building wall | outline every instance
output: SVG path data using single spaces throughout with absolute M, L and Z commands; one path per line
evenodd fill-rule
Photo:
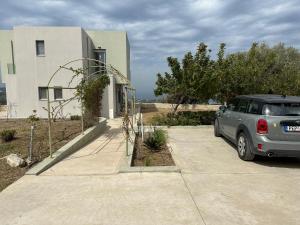
M 98 47 L 106 49 L 106 63 L 112 65 L 130 79 L 130 50 L 129 43 L 126 32 L 96 31 L 86 31 L 79 27 L 14 27 L 13 31 L 0 31 L 0 56 L 1 68 L 7 68 L 6 64 L 11 62 L 10 40 L 13 40 L 14 50 L 14 56 L 16 68 L 16 74 L 8 75 L 4 74 L 7 86 L 8 108 L 10 117 L 15 118 L 26 118 L 36 110 L 39 117 L 43 118 L 47 117 L 47 101 L 39 99 L 38 87 L 46 87 L 52 74 L 62 65 L 72 60 L 84 58 L 94 58 L 94 49 Z M 116 91 L 115 84 L 123 81 L 110 76 L 111 83 L 104 91 L 102 102 L 102 116 L 110 118 L 116 116 Z M 67 87 L 67 86 L 74 87 L 80 82 L 81 77 L 75 79 L 69 84 L 74 74 L 67 70 L 61 69 L 51 81 L 50 86 Z M 65 116 L 81 114 L 80 104 L 76 99 L 63 108 L 62 114 Z M 36 56 L 36 40 L 44 40 L 45 46 L 45 56 Z M 77 61 L 67 65 L 67 67 L 79 68 L 84 67 L 89 67 L 89 62 Z M 63 90 L 63 99 L 74 97 L 74 90 Z M 53 89 L 50 89 L 50 100 L 54 101 L 54 94 Z M 60 103 L 52 103 L 53 108 Z M 90 69 L 89 73 L 94 72 L 94 69 Z
M 86 32 L 90 37 L 94 44 L 95 48 L 101 47 L 103 49 L 107 49 L 106 54 L 106 64 L 110 64 L 124 75 L 130 80 L 130 48 L 129 43 L 126 32 L 120 31 L 101 31 L 87 30 Z M 116 79 L 116 83 L 122 83 L 123 81 L 117 78 Z
M 131 82 L 131 69 L 130 64 L 131 60 L 130 53 L 130 45 L 129 40 L 127 34 L 126 35 L 126 54 L 127 70 L 127 77 Z
M 12 63 L 12 56 L 11 45 L 12 35 L 12 31 L 8 30 L 0 30 L 0 65 L 1 73 L 0 71 L 1 76 L 0 79 L 0 83 L 5 83 L 5 79 L 8 75 L 8 73 L 7 64 Z
M 180 110 L 186 110 L 205 111 L 216 111 L 219 109 L 220 105 L 216 105 L 200 104 L 182 104 L 177 108 Z M 174 105 L 173 104 L 165 103 L 142 103 L 141 106 L 141 108 L 147 111 L 156 111 L 160 109 L 172 110 L 174 107 Z
M 91 39 L 94 45 L 94 48 L 99 48 L 106 49 L 106 64 L 111 65 L 118 70 L 130 80 L 131 79 L 130 72 L 130 49 L 128 37 L 126 32 L 112 31 L 98 31 L 86 30 L 87 33 Z M 118 112 L 117 108 L 122 108 L 119 106 L 117 107 L 117 90 L 115 85 L 124 83 L 124 81 L 118 77 L 114 77 L 110 76 L 110 85 L 104 89 L 104 91 L 101 106 L 102 106 L 101 113 L 103 117 L 112 118 L 116 116 Z
M 31 115 L 33 110 L 37 110 L 38 117 L 47 117 L 47 111 L 43 108 L 47 108 L 47 101 L 43 100 L 39 100 L 38 91 L 38 87 L 46 87 L 52 74 L 57 70 L 59 66 L 73 59 L 82 58 L 82 51 L 81 28 L 75 27 L 15 27 L 13 31 L 13 37 L 15 57 L 15 62 L 17 70 L 15 76 L 17 77 L 16 81 L 9 81 L 8 86 L 8 104 L 16 108 L 12 111 L 17 113 L 13 116 L 23 118 Z M 73 75 L 71 71 L 61 70 L 53 79 L 49 86 L 67 86 Z M 75 114 L 80 114 L 80 108 L 77 101 L 73 101 L 64 107 L 63 111 L 64 115 L 70 113 Z M 37 56 L 35 44 L 36 40 L 44 40 L 45 44 L 45 56 Z M 63 98 L 72 98 L 74 90 L 63 90 Z M 82 67 L 82 62 L 81 61 L 70 64 L 73 67 Z M 50 91 L 50 100 L 54 100 L 54 94 L 52 88 Z M 73 80 L 71 87 L 76 85 L 81 78 Z M 16 94 L 16 99 L 9 97 Z M 58 102 L 51 105 L 56 106 Z M 17 92 L 12 94 L 11 92 Z

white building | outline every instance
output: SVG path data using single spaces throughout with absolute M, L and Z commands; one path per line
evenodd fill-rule
M 26 118 L 36 110 L 39 117 L 43 118 L 47 117 L 47 111 L 43 108 L 47 108 L 47 89 L 46 87 L 51 76 L 59 67 L 72 60 L 83 58 L 103 59 L 107 65 L 110 64 L 130 80 L 130 47 L 126 32 L 86 30 L 79 27 L 25 27 L 15 27 L 11 30 L 0 30 L 0 67 L 2 78 L 2 82 L 6 83 L 8 113 L 10 118 Z M 120 111 L 123 98 L 123 87 L 124 81 L 114 76 L 110 75 L 110 84 L 104 91 L 102 102 L 102 116 L 109 118 L 117 116 Z M 62 89 L 62 87 L 67 87 L 73 75 L 71 71 L 62 69 L 55 77 L 51 83 L 56 89 L 50 89 L 50 100 L 57 104 L 65 99 L 69 98 L 73 96 L 74 90 L 68 89 Z M 65 116 L 76 115 L 80 115 L 80 103 L 76 100 L 74 100 L 66 105 L 61 113 Z M 86 63 L 78 61 L 70 65 L 74 68 L 84 67 Z M 80 79 L 74 80 L 71 86 L 78 83 Z

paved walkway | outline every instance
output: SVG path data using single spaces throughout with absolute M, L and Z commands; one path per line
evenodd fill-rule
M 52 176 L 61 175 L 67 176 L 78 175 L 89 175 L 112 174 L 116 174 L 118 171 L 119 165 L 125 153 L 125 141 L 121 126 L 121 119 L 116 119 L 114 120 L 109 120 L 108 125 L 109 129 L 102 135 L 98 138 L 75 153 L 62 161 L 53 167 L 43 173 L 42 175 L 48 175 Z

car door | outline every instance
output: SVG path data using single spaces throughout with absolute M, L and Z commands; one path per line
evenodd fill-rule
M 236 138 L 236 136 L 237 130 L 239 126 L 243 121 L 245 118 L 245 114 L 247 111 L 249 101 L 246 99 L 240 99 L 237 105 L 231 114 L 230 119 L 228 130 L 229 132 L 229 137 L 233 139 L 234 141 Z
M 222 117 L 222 121 L 221 128 L 223 133 L 227 136 L 231 138 L 231 134 L 230 130 L 232 125 L 232 118 L 233 114 L 236 109 L 237 105 L 239 101 L 240 100 L 236 98 L 234 99 L 228 103 L 226 110 L 223 112 Z

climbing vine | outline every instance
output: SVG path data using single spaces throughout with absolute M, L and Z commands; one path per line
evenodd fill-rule
M 99 73 L 97 72 L 90 76 L 85 73 L 85 69 L 81 68 L 75 69 L 71 67 L 65 68 L 73 72 L 74 75 L 69 83 L 69 87 L 73 81 L 76 77 L 83 76 L 83 80 L 82 78 L 80 82 L 76 87 L 75 97 L 82 101 L 84 113 L 84 120 L 87 126 L 90 126 L 101 114 L 101 102 L 104 89 L 110 82 L 106 72 L 104 71 Z
M 77 93 L 80 97 L 84 106 L 85 112 L 89 114 L 94 117 L 98 117 L 100 116 L 101 104 L 102 97 L 104 88 L 109 84 L 109 77 L 105 74 L 103 74 L 95 78 L 86 80 L 84 78 L 77 87 Z

